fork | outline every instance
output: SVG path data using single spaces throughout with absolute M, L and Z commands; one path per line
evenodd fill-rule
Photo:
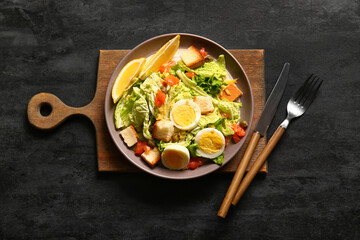
M 258 157 L 249 171 L 244 178 L 239 187 L 232 202 L 232 205 L 236 205 L 264 163 L 267 158 L 270 154 L 284 133 L 292 119 L 303 115 L 313 101 L 323 81 L 317 76 L 312 73 L 309 77 L 300 88 L 289 101 L 287 105 L 287 118 L 282 122 L 273 135 Z

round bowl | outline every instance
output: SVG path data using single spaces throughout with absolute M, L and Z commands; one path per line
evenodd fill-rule
M 121 69 L 130 61 L 142 57 L 147 57 L 153 54 L 172 38 L 179 34 L 180 36 L 180 44 L 179 48 L 187 48 L 192 45 L 200 49 L 204 47 L 210 56 L 216 58 L 222 54 L 225 56 L 226 66 L 228 71 L 232 77 L 238 79 L 237 86 L 242 90 L 243 94 L 240 101 L 244 104 L 241 109 L 241 120 L 246 120 L 251 127 L 253 115 L 253 96 L 250 83 L 246 74 L 241 65 L 230 52 L 216 42 L 197 35 L 181 33 L 172 33 L 155 37 L 143 42 L 130 51 L 121 61 L 117 66 L 112 75 L 108 84 L 105 99 L 105 117 L 107 126 L 110 134 L 116 146 L 129 161 L 137 167 L 144 171 L 156 176 L 169 179 L 190 179 L 206 175 L 219 169 L 230 161 L 243 145 L 247 136 L 249 135 L 249 128 L 246 129 L 247 135 L 236 144 L 230 141 L 225 150 L 224 157 L 224 163 L 220 166 L 214 163 L 208 163 L 201 166 L 194 170 L 186 170 L 176 171 L 168 169 L 159 164 L 152 169 L 141 157 L 135 155 L 134 151 L 126 146 L 119 134 L 120 130 L 115 129 L 114 118 L 114 113 L 116 105 L 113 103 L 111 93 L 114 82 Z M 118 160 L 123 162 L 123 159 Z

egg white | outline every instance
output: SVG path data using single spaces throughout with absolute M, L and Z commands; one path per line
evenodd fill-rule
M 182 99 L 184 100 L 180 100 L 174 104 L 170 112 L 170 118 L 176 127 L 182 130 L 190 130 L 194 128 L 198 123 L 200 119 L 201 115 L 201 111 L 199 105 L 194 102 L 193 100 L 189 99 Z M 195 119 L 190 125 L 186 126 L 181 126 L 176 123 L 173 118 L 173 110 L 180 105 L 187 105 L 191 107 L 195 112 Z
M 224 136 L 219 130 L 212 128 L 205 128 L 200 131 L 199 131 L 195 137 L 195 143 L 199 144 L 199 140 L 201 136 L 205 133 L 210 132 L 212 131 L 222 139 L 222 148 L 216 152 L 212 154 L 206 153 L 201 150 L 199 148 L 196 150 L 198 154 L 202 156 L 203 157 L 211 159 L 215 158 L 219 156 L 224 152 L 225 146 L 225 140 Z
M 162 153 L 161 158 L 162 163 L 165 167 L 170 169 L 173 170 L 181 170 L 185 168 L 188 164 L 190 159 L 190 155 L 189 151 L 186 147 L 179 145 L 174 145 L 176 144 L 168 146 L 167 146 Z M 182 160 L 181 164 L 179 167 L 175 168 L 170 166 L 172 164 L 169 164 L 173 159 L 168 153 L 171 151 L 175 152 L 181 156 Z

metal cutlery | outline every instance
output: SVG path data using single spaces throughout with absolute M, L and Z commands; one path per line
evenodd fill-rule
M 323 82 L 317 75 L 311 74 L 310 76 L 295 94 L 289 101 L 287 105 L 287 110 L 288 114 L 286 119 L 282 122 L 273 135 L 249 171 L 244 178 L 239 187 L 232 202 L 233 205 L 236 205 L 254 178 L 257 173 L 284 133 L 292 119 L 303 115 L 315 98 L 318 91 L 320 87 Z
M 266 102 L 264 109 L 261 115 L 253 133 L 250 141 L 242 159 L 239 164 L 225 197 L 222 203 L 217 215 L 220 217 L 225 218 L 235 194 L 240 182 L 243 177 L 247 167 L 260 138 L 264 136 L 275 113 L 277 109 L 279 103 L 281 99 L 286 86 L 290 65 L 289 63 L 285 63 L 276 83 Z

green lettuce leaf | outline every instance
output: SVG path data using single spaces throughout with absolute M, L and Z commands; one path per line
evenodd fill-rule
M 225 59 L 224 55 L 220 55 L 216 61 L 211 61 L 207 62 L 203 65 L 198 68 L 197 68 L 193 71 L 198 75 L 202 77 L 205 77 L 210 78 L 213 76 L 216 78 L 221 80 L 221 81 L 225 80 L 226 77 L 228 73 L 227 74 L 226 68 Z
M 201 155 L 197 153 L 198 145 L 197 143 L 192 143 L 194 144 L 191 144 L 187 147 L 190 153 L 191 157 L 201 157 Z
M 141 85 L 140 88 L 143 92 L 143 94 L 145 97 L 148 103 L 148 105 L 150 112 L 153 116 L 156 116 L 158 112 L 157 108 L 155 106 L 155 99 L 158 91 L 161 87 L 162 85 L 160 76 L 156 73 L 152 73 L 149 77 L 147 77 Z
M 220 130 L 222 125 L 226 119 L 225 117 L 221 117 L 214 123 L 214 126 L 217 130 L 222 131 Z
M 198 126 L 200 126 L 202 128 L 209 126 L 207 125 L 212 125 L 220 119 L 218 118 L 222 118 L 221 117 L 219 114 L 219 113 L 218 109 L 216 109 L 211 113 L 209 113 L 205 115 L 201 115 L 200 120 L 199 118 Z
M 213 102 L 215 106 L 219 108 L 221 112 L 228 113 L 230 114 L 229 118 L 232 120 L 237 121 L 237 123 L 240 119 L 240 108 L 242 107 L 242 103 L 238 102 L 231 102 L 219 100 L 213 99 Z
M 179 71 L 184 72 L 186 71 L 189 72 L 193 72 L 193 70 L 186 66 L 184 62 L 183 61 L 179 61 L 176 65 L 172 66 L 170 72 L 171 74 L 176 75 L 177 70 L 181 70 Z
M 146 97 L 139 95 L 143 92 L 138 88 L 133 88 L 133 94 L 137 95 L 137 99 L 136 100 L 132 105 L 131 110 L 127 115 L 127 117 L 128 121 L 126 126 L 133 125 L 137 132 L 142 132 L 143 136 L 147 139 L 152 139 L 152 136 L 149 130 L 149 128 L 152 122 L 150 118 L 150 111 L 148 105 L 148 103 L 145 98 Z
M 213 162 L 219 165 L 222 165 L 224 160 L 224 153 L 221 154 L 221 155 L 216 158 L 212 159 Z
M 191 132 L 194 136 L 195 135 L 201 130 L 204 128 L 209 127 L 209 125 L 214 125 L 221 117 L 219 113 L 219 112 L 218 108 L 215 108 L 214 112 L 206 114 L 207 115 L 201 115 L 201 116 L 197 125 L 194 129 L 191 130 Z
M 186 76 L 185 73 L 179 70 L 177 70 L 176 73 L 177 75 L 182 81 L 186 86 L 192 90 L 192 95 L 197 96 L 195 95 L 202 96 L 208 96 L 208 95 L 203 89 L 198 86 L 197 86 L 196 82 L 195 82 Z
M 126 92 L 121 98 L 117 104 L 116 107 L 114 115 L 115 121 L 115 125 L 117 129 L 125 127 L 128 127 L 130 124 L 129 117 L 130 111 L 131 113 L 134 104 L 138 97 L 133 91 L 129 92 Z
M 150 127 L 153 123 L 154 122 L 149 119 L 147 122 L 145 118 L 145 121 L 143 125 L 143 135 L 146 139 L 151 140 L 152 138 L 153 140 L 152 135 L 150 132 Z
M 232 124 L 237 123 L 233 121 L 228 119 L 224 119 L 222 123 L 222 124 L 217 126 L 217 129 L 222 132 L 224 136 L 229 136 L 234 134 L 234 132 L 232 128 L 231 127 Z
M 220 93 L 222 84 L 223 85 L 225 85 L 226 84 L 216 78 L 214 74 L 210 77 L 199 76 L 195 75 L 193 78 L 193 79 L 197 84 L 198 86 L 202 88 L 205 92 L 213 97 L 215 97 Z
M 133 125 L 136 130 L 140 132 L 142 129 L 143 124 L 144 122 L 149 120 L 149 110 L 147 102 L 144 97 L 140 97 L 134 104 L 131 112 L 129 115 L 129 116 L 130 125 Z
M 240 120 L 240 108 L 242 107 L 242 103 L 236 102 L 231 102 L 219 100 L 218 100 L 213 99 L 214 107 L 219 109 L 220 111 L 221 112 L 230 114 L 228 118 L 223 119 L 221 124 L 218 123 L 216 127 L 219 131 L 221 131 L 224 135 L 225 136 L 233 135 L 235 133 L 234 132 L 231 127 L 232 124 L 238 124 Z

